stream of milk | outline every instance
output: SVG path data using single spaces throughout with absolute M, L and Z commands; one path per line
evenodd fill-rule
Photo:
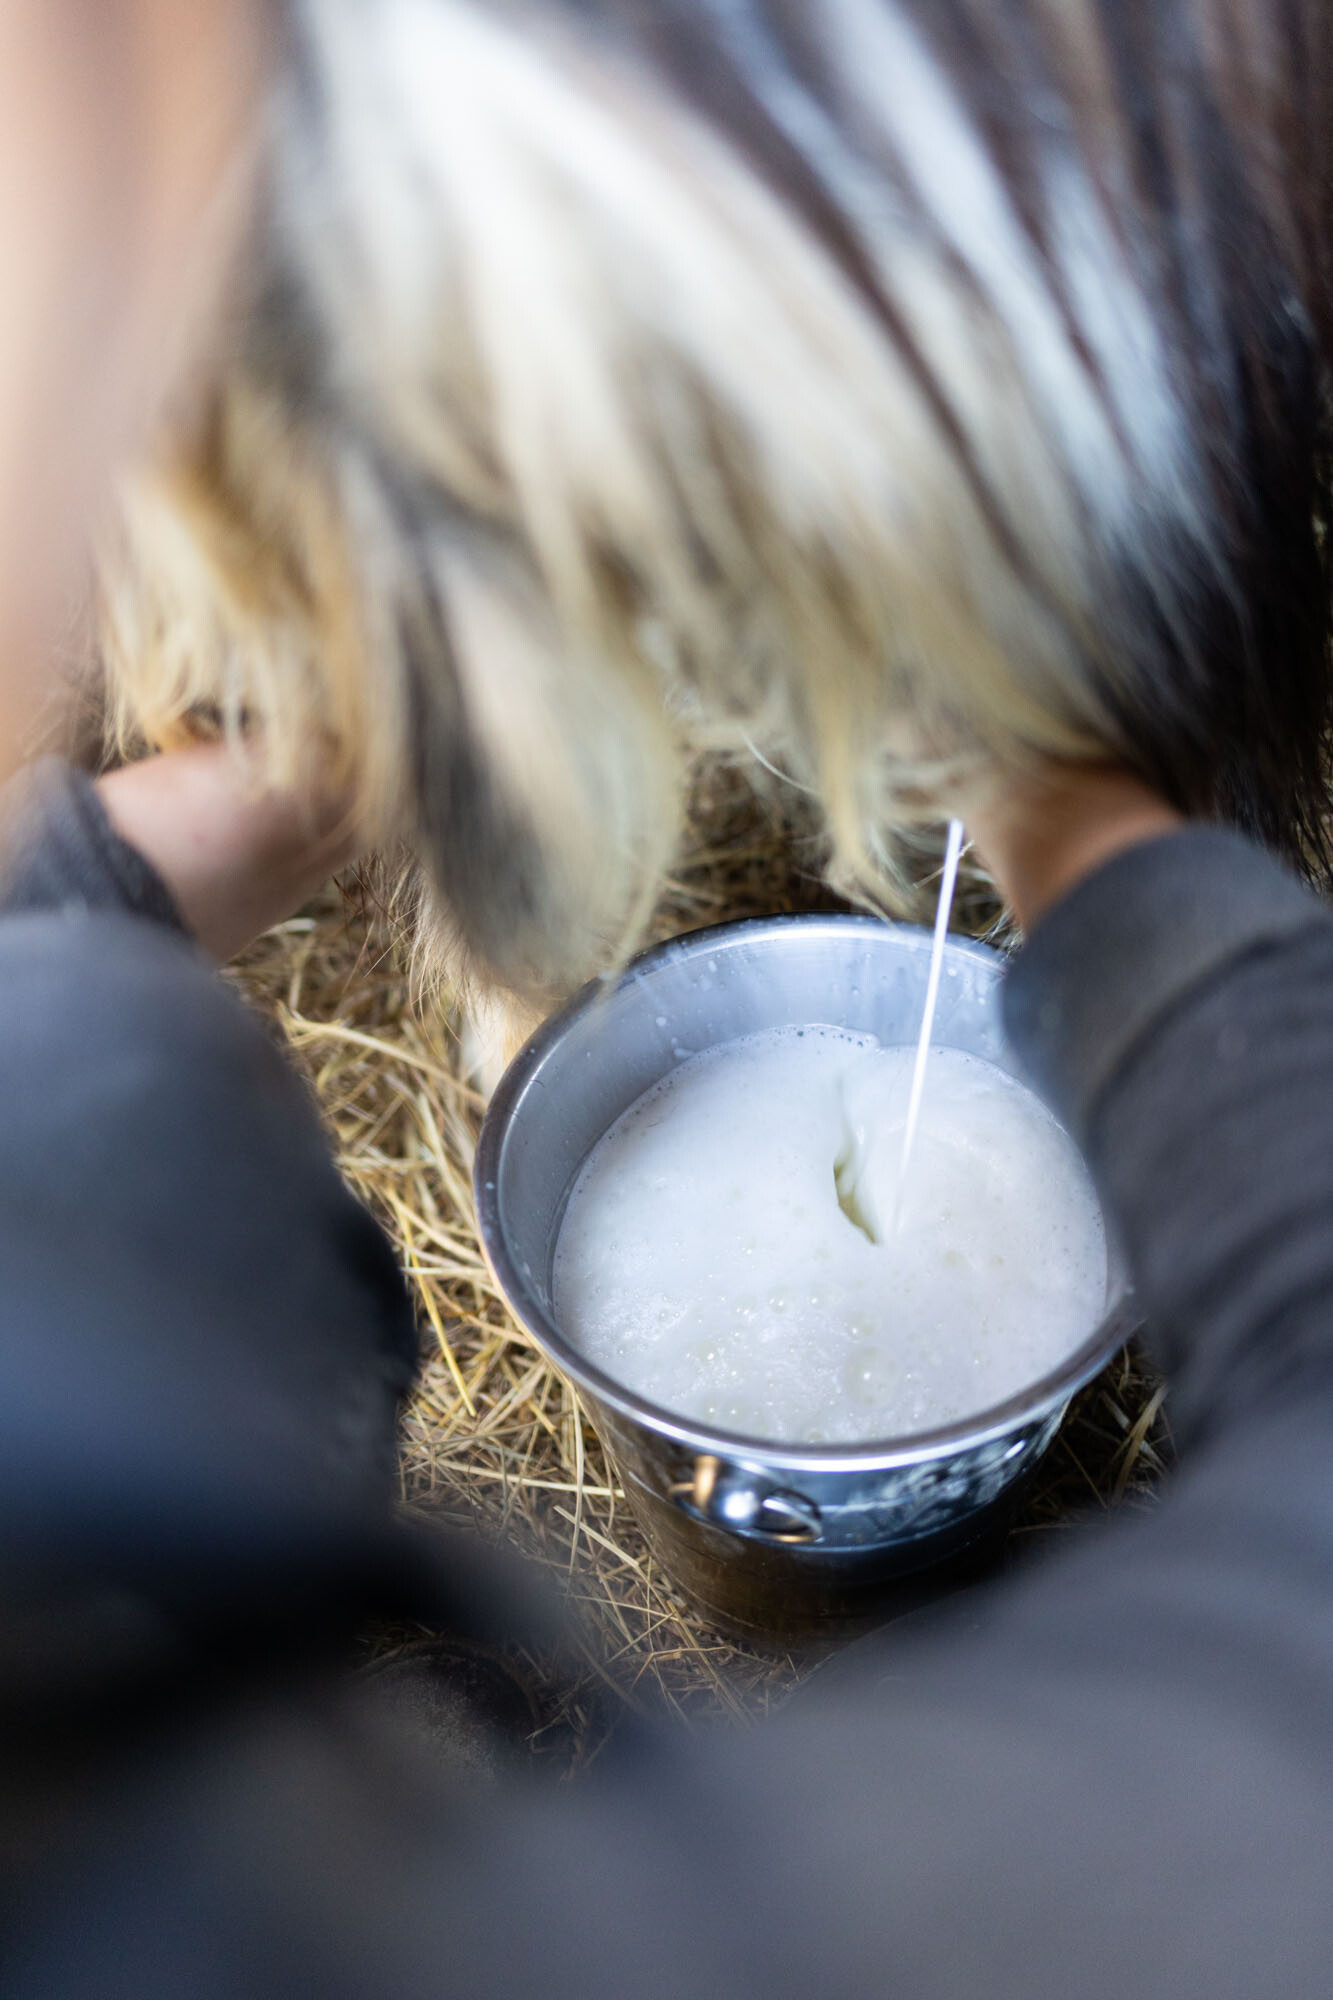
M 893 1206 L 892 1225 L 895 1230 L 900 1224 L 903 1194 L 906 1187 L 917 1128 L 931 1046 L 944 955 L 964 835 L 963 823 L 956 818 L 949 820 L 945 855 L 942 866 L 927 985 L 917 1043 Z

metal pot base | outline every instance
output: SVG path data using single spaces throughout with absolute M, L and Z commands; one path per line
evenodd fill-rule
M 627 1500 L 655 1559 L 693 1607 L 720 1633 L 763 1651 L 823 1654 L 984 1573 L 1001 1557 L 1020 1494 L 1014 1487 L 969 1517 L 913 1539 L 854 1549 L 812 1549 L 743 1538 L 686 1514 L 631 1477 L 623 1482 Z

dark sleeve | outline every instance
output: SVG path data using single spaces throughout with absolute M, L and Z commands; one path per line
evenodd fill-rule
M 1333 1393 L 1333 918 L 1262 853 L 1234 835 L 1198 830 L 1128 851 L 1086 882 L 1047 918 L 1012 969 L 1006 997 L 1008 1031 L 1049 1100 L 1078 1137 L 1124 1242 L 1160 1359 L 1170 1373 L 1173 1429 L 1184 1454 L 1205 1439 L 1279 1422 Z
M 96 910 L 141 916 L 185 935 L 186 927 L 169 889 L 147 859 L 114 831 L 91 778 L 52 755 L 23 768 L 0 793 L 0 914 Z
M 414 1317 L 388 1241 L 338 1176 L 313 1098 L 259 1023 L 217 977 L 186 935 L 167 889 L 146 861 L 112 832 L 90 781 L 51 759 L 24 772 L 0 799 L 4 843 L 0 874 L 0 1699 L 7 1661 L 26 1683 L 48 1671 L 44 1647 L 94 1652 L 112 1628 L 240 1639 L 246 1625 L 299 1624 L 299 1607 L 359 1570 L 358 1545 L 382 1543 L 395 1493 L 394 1446 L 398 1406 L 414 1372 Z M 115 1605 L 111 1624 L 73 1616 L 79 1605 Z M 23 1669 L 5 1651 L 12 1631 L 22 1632 Z

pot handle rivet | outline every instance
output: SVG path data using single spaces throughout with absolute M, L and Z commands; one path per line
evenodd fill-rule
M 792 1544 L 811 1542 L 818 1540 L 823 1529 L 819 1507 L 804 1495 L 786 1490 L 776 1490 L 760 1495 L 757 1517 L 751 1524 L 751 1531 L 778 1542 Z
M 819 1506 L 802 1494 L 786 1489 L 754 1487 L 744 1476 L 727 1478 L 724 1462 L 713 1454 L 701 1454 L 695 1458 L 692 1476 L 672 1483 L 668 1490 L 671 1499 L 715 1525 L 783 1544 L 809 1543 L 819 1539 L 823 1530 Z

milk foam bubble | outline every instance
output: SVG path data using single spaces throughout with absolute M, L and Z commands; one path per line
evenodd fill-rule
M 896 1229 L 892 1223 L 913 1052 L 829 1026 L 758 1033 L 691 1058 L 628 1109 L 594 1149 L 573 1190 L 558 1241 L 553 1277 L 556 1315 L 567 1336 L 603 1371 L 665 1409 L 761 1439 L 794 1442 L 866 1442 L 926 1430 L 988 1409 L 1047 1373 L 1090 1333 L 1105 1305 L 1107 1264 L 1100 1210 L 1079 1155 L 1061 1128 L 1032 1093 L 989 1063 L 954 1049 L 932 1049 L 921 1119 Z

